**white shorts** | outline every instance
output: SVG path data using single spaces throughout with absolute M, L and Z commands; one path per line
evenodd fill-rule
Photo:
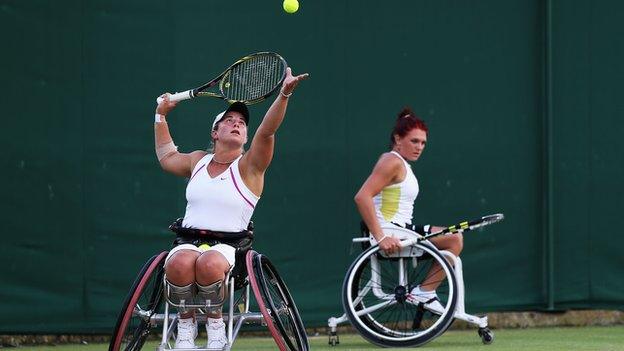
M 170 257 L 175 253 L 180 250 L 192 250 L 200 253 L 200 254 L 206 251 L 216 251 L 220 253 L 225 257 L 229 264 L 231 269 L 235 264 L 235 255 L 236 249 L 230 245 L 224 244 L 219 244 L 212 246 L 207 250 L 202 249 L 192 244 L 180 244 L 182 245 L 175 246 L 168 254 L 165 261 L 165 266 Z

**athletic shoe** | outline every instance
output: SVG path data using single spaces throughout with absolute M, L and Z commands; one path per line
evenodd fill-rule
M 430 291 L 421 290 L 419 286 L 415 286 L 411 291 L 409 296 L 413 302 L 422 303 L 425 305 L 423 306 L 432 312 L 440 314 L 446 309 L 442 305 L 435 291 L 436 290 Z
M 226 335 L 225 325 L 222 318 L 217 319 L 209 318 L 206 324 L 207 336 L 208 336 L 207 347 L 208 350 L 223 350 L 228 343 Z
M 175 343 L 175 348 L 188 349 L 192 349 L 196 348 L 195 341 L 197 334 L 197 324 L 194 318 L 186 318 L 184 319 L 179 319 L 177 329 L 177 335 Z

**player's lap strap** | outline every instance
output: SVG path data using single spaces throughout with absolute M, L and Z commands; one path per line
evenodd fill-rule
M 396 225 L 396 226 L 410 230 L 422 235 L 425 235 L 431 232 L 430 227 L 429 225 L 429 230 L 425 230 L 426 225 L 414 224 L 409 224 L 405 223 L 404 225 L 398 224 L 400 223 L 391 222 L 391 224 Z
M 222 242 L 235 241 L 243 239 L 253 239 L 253 224 L 251 221 L 247 229 L 239 232 L 224 232 L 208 230 L 204 229 L 188 228 L 182 226 L 182 218 L 179 218 L 169 226 L 169 229 L 181 237 L 188 239 L 200 239 L 222 241 Z

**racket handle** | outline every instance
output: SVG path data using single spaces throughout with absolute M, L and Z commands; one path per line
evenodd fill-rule
M 186 91 L 177 93 L 169 95 L 169 100 L 172 102 L 176 102 L 193 98 L 192 94 L 192 90 L 188 90 Z M 157 100 L 157 104 L 159 104 L 163 101 L 163 97 L 158 97 Z
M 409 246 L 411 246 L 417 243 L 418 243 L 418 238 L 409 238 L 411 239 L 407 239 L 401 240 L 399 246 L 403 248 Z

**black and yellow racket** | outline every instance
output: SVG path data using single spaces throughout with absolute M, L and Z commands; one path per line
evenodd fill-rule
M 465 221 L 455 225 L 452 225 L 442 230 L 428 234 L 418 239 L 420 241 L 429 239 L 436 236 L 453 233 L 468 231 L 483 227 L 492 224 L 496 223 L 504 219 L 504 215 L 501 213 L 497 214 L 494 214 L 481 217 L 481 218 L 470 221 Z
M 213 97 L 223 99 L 231 103 L 238 101 L 242 102 L 248 105 L 260 102 L 272 95 L 280 86 L 286 75 L 287 62 L 278 54 L 271 52 L 259 52 L 244 57 L 238 60 L 217 77 L 207 83 L 196 88 L 170 95 L 170 101 L 178 101 L 190 99 L 198 97 Z M 218 91 L 208 91 L 208 89 L 218 85 Z M 162 100 L 161 96 L 156 100 L 159 104 Z

